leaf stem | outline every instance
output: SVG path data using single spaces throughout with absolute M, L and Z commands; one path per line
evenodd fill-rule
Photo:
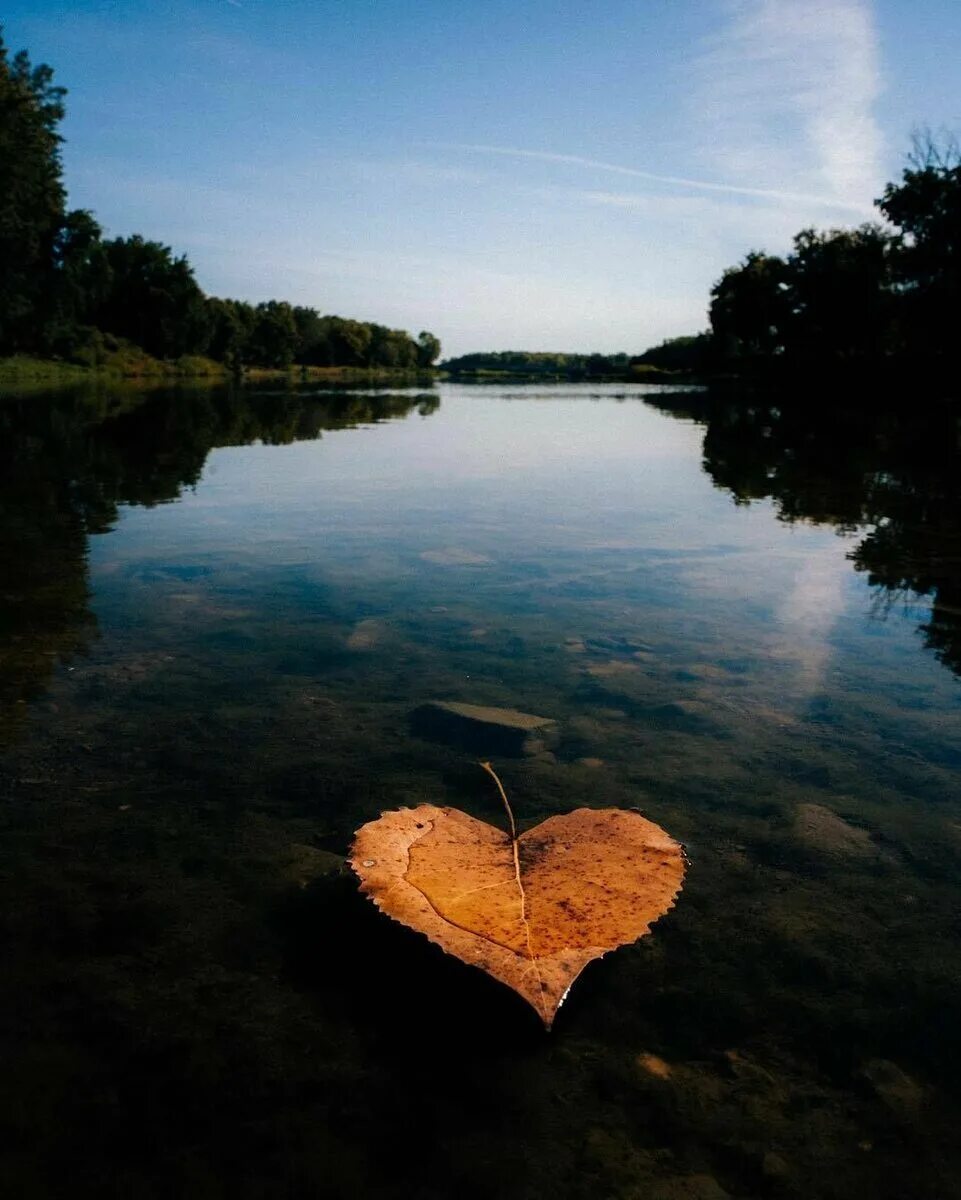
M 509 819 L 511 836 L 512 842 L 516 844 L 517 840 L 516 826 L 513 813 L 509 803 L 504 789 L 502 783 L 489 762 L 481 761 L 479 764 L 493 779 L 497 787 L 507 813 Z

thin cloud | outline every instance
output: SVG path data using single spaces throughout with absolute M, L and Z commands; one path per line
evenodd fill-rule
M 718 200 L 697 196 L 671 196 L 667 205 L 663 196 L 650 193 L 627 193 L 598 190 L 582 190 L 572 194 L 585 202 L 615 209 L 637 212 L 646 216 L 670 217 L 678 214 L 694 216 L 700 219 L 714 215 L 718 208 Z
M 419 186 L 474 185 L 486 182 L 487 175 L 479 170 L 410 159 L 385 159 L 381 160 L 357 159 L 344 162 L 343 169 L 358 179 L 377 184 L 398 184 Z
M 773 182 L 797 192 L 814 191 L 839 207 L 863 210 L 879 191 L 882 179 L 882 139 L 872 111 L 881 89 L 880 54 L 872 9 L 868 0 L 723 0 L 724 26 L 693 65 L 693 123 L 703 128 L 703 161 L 739 178 L 750 178 L 762 188 Z
M 863 214 L 870 209 L 863 203 L 851 203 L 838 197 L 710 181 L 655 173 L 636 168 L 575 155 L 520 148 L 478 144 L 453 143 L 448 148 L 466 152 L 548 162 L 636 178 L 663 185 L 714 193 L 853 212 Z

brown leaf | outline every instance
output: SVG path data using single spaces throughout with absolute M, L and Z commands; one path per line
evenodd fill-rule
M 685 863 L 682 847 L 658 826 L 633 811 L 581 809 L 549 819 L 517 838 L 455 809 L 426 805 L 388 812 L 358 830 L 349 858 L 364 891 L 385 914 L 422 933 L 446 951 L 483 970 L 516 991 L 535 1008 L 548 1030 L 573 981 L 590 961 L 649 932 L 651 925 L 671 907 L 682 885 Z

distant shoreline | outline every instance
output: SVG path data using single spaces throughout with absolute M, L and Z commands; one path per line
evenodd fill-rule
M 671 371 L 651 366 L 639 365 L 622 372 L 589 374 L 579 371 L 559 372 L 483 369 L 454 370 L 441 366 L 439 376 L 453 382 L 500 383 L 508 382 L 583 383 L 622 383 L 689 384 L 705 382 L 705 378 L 689 372 Z

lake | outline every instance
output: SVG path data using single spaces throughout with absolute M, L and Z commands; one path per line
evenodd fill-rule
M 725 1197 L 958 1197 L 961 1033 L 961 426 L 946 406 L 857 409 L 625 384 L 444 385 L 422 390 L 101 392 L 0 397 L 0 782 L 3 788 L 3 1123 L 11 1145 L 0 1178 L 11 1196 L 510 1198 L 721 1200 Z M 501 824 L 500 800 L 473 756 L 412 726 L 414 709 L 436 699 L 521 709 L 559 723 L 554 751 L 495 761 L 522 828 L 580 806 L 638 808 L 686 845 L 690 866 L 678 905 L 640 942 L 591 965 L 573 989 L 549 1035 L 517 996 L 377 913 L 342 864 L 354 830 L 386 809 L 430 800 Z

